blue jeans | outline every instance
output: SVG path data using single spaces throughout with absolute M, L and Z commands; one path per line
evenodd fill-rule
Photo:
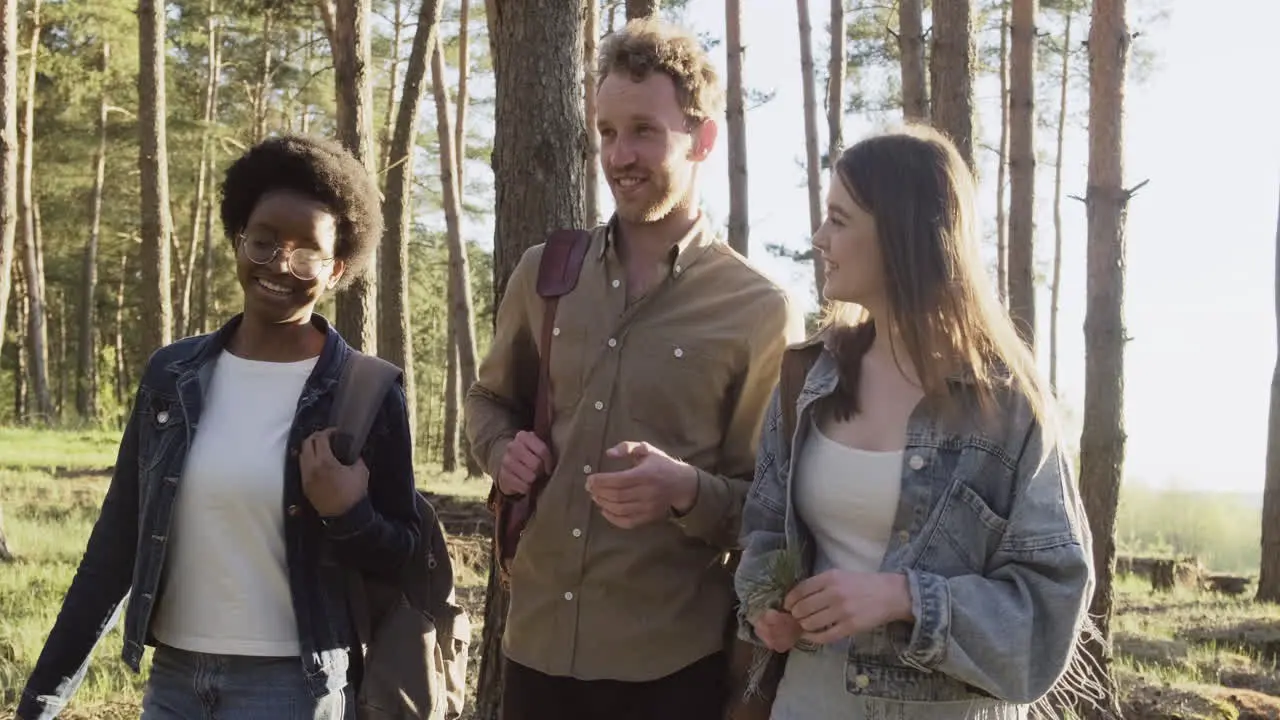
M 141 720 L 352 720 L 356 716 L 350 688 L 316 699 L 306 686 L 302 661 L 297 658 L 277 658 L 202 654 L 160 645 L 155 652 L 143 702 Z

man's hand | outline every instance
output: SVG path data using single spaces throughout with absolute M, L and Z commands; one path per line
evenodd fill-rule
M 517 433 L 505 449 L 497 480 L 499 488 L 506 495 L 518 496 L 526 494 L 540 471 L 550 475 L 554 469 L 554 462 L 549 448 L 534 432 L 522 431 Z
M 791 614 L 772 609 L 768 609 L 751 621 L 756 634 L 769 649 L 778 653 L 784 653 L 790 651 L 796 644 L 803 632 L 801 626 Z
M 784 600 L 784 609 L 798 621 L 806 640 L 820 644 L 825 644 L 884 626 L 893 621 L 913 621 L 912 604 L 906 575 L 896 573 L 860 573 L 834 569 L 803 581 L 790 591 Z
M 303 441 L 299 459 L 303 492 L 319 515 L 326 518 L 343 515 L 367 494 L 369 471 L 361 458 L 352 466 L 343 465 L 334 455 L 330 445 L 330 437 L 335 430 L 328 428 L 314 433 Z
M 626 458 L 632 463 L 631 467 L 620 471 L 593 474 L 587 477 L 586 489 L 607 520 L 618 527 L 628 529 L 638 527 L 664 519 L 672 509 L 682 514 L 691 509 L 697 498 L 697 472 L 692 466 L 672 458 L 661 450 L 646 443 L 624 442 L 609 449 L 606 454 L 612 458 Z

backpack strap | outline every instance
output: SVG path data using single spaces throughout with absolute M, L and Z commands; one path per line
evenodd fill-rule
M 550 370 L 550 357 L 559 298 L 575 289 L 591 240 L 591 232 L 577 229 L 559 229 L 549 234 L 545 242 L 539 266 L 536 287 L 538 294 L 544 301 L 544 311 L 540 332 L 539 368 L 534 411 L 534 432 L 550 449 L 551 443 L 552 412 Z M 537 498 L 549 480 L 545 473 L 539 473 L 526 496 L 506 497 L 499 492 L 495 478 L 488 502 L 496 515 L 494 545 L 501 576 L 505 578 L 521 535 L 536 506 Z
M 790 443 L 795 434 L 797 421 L 796 412 L 799 397 L 811 369 L 819 357 L 824 346 L 820 339 L 815 338 L 787 349 L 784 353 L 781 361 L 779 385 L 781 420 L 784 442 Z
M 388 390 L 400 378 L 402 371 L 398 366 L 379 358 L 352 349 L 343 366 L 330 414 L 330 425 L 336 429 L 331 439 L 331 447 L 338 460 L 346 465 L 353 465 L 359 457 L 378 411 Z

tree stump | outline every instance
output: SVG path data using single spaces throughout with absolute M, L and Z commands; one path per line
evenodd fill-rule
M 1155 561 L 1152 566 L 1151 573 L 1151 583 L 1153 592 L 1167 592 L 1174 589 L 1176 580 L 1175 570 L 1176 562 L 1170 559 L 1161 559 Z
M 1205 580 L 1206 588 L 1212 592 L 1230 595 L 1241 595 L 1245 593 L 1251 583 L 1251 578 L 1246 576 L 1239 576 L 1227 574 L 1217 574 L 1208 576 Z

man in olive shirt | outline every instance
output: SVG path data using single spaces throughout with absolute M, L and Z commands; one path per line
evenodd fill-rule
M 735 544 L 742 504 L 752 479 L 758 433 L 785 346 L 803 335 L 803 319 L 779 288 L 718 239 L 698 208 L 697 175 L 715 144 L 723 95 L 716 73 L 693 35 L 656 21 L 634 21 L 602 43 L 597 100 L 602 169 L 615 199 L 616 213 L 607 225 L 594 228 L 577 287 L 559 301 L 551 344 L 551 448 L 528 430 L 533 411 L 544 305 L 535 288 L 542 245 L 529 249 L 513 272 L 498 313 L 494 342 L 466 399 L 466 430 L 473 451 L 505 495 L 525 494 L 540 468 L 551 474 L 511 565 L 511 601 L 504 642 L 507 665 L 503 702 L 505 718 L 707 718 L 719 716 L 725 701 L 725 648 L 733 601 L 732 578 L 720 559 Z

